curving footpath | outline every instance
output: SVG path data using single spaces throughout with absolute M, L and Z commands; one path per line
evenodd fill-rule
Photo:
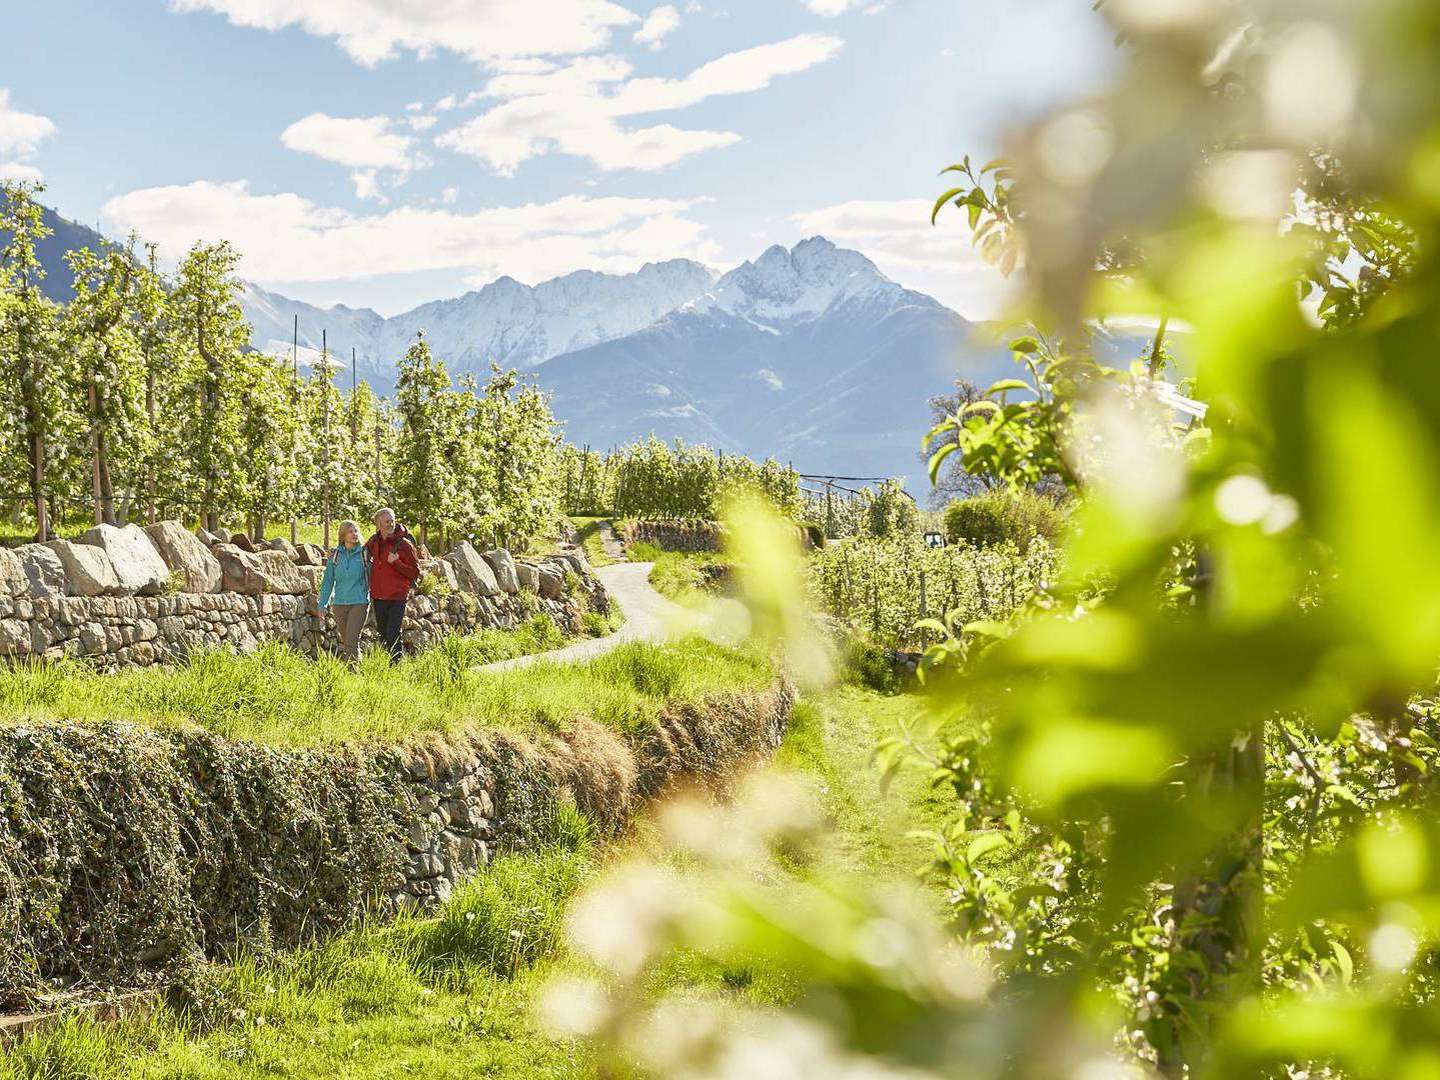
M 618 631 L 605 637 L 577 642 L 562 648 L 482 665 L 476 671 L 501 671 L 528 666 L 538 662 L 553 663 L 574 663 L 592 659 L 631 641 L 659 642 L 668 639 L 670 626 L 683 609 L 658 593 L 649 582 L 648 576 L 654 564 L 650 562 L 628 562 L 593 568 L 595 575 L 600 579 L 612 601 L 617 602 L 626 620 Z

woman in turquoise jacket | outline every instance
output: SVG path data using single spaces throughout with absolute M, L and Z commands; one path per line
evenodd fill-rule
M 319 593 L 318 605 L 322 612 L 328 607 L 332 609 L 341 643 L 341 655 L 353 664 L 358 660 L 360 638 L 369 610 L 369 557 L 361 542 L 360 530 L 357 522 L 346 520 L 339 525 L 339 544 L 327 559 Z

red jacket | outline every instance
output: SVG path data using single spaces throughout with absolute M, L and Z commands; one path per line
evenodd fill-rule
M 371 558 L 370 589 L 371 598 L 377 600 L 406 600 L 412 584 L 420 577 L 417 550 L 407 530 L 397 523 L 389 539 L 382 538 L 378 532 L 369 539 L 365 546 Z M 393 550 L 399 556 L 394 563 L 390 563 L 388 556 Z

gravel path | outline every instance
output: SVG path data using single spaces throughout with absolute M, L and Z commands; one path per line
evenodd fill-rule
M 594 573 L 604 585 L 609 596 L 618 603 L 626 621 L 617 632 L 606 637 L 580 641 L 559 649 L 486 664 L 477 670 L 498 671 L 528 666 L 537 662 L 573 663 L 593 659 L 629 641 L 663 641 L 668 635 L 668 625 L 680 608 L 662 596 L 649 584 L 648 575 L 654 563 L 619 563 L 594 569 Z

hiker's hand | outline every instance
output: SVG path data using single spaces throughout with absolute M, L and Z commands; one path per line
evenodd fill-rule
M 396 563 L 398 560 L 398 552 L 392 550 L 387 557 L 387 561 L 392 564 Z

